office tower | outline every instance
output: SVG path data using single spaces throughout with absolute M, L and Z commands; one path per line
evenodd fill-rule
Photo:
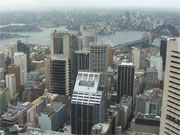
M 108 66 L 112 67 L 113 63 L 113 51 L 112 47 L 110 47 L 108 48 L 107 61 L 107 66 L 110 67 Z
M 105 89 L 101 86 L 100 81 L 100 73 L 88 72 L 78 72 L 75 85 L 74 90 L 71 101 L 71 120 L 72 134 L 89 134 L 91 133 L 91 129 L 95 123 L 96 124 L 102 122 L 104 122 L 104 105 L 105 101 L 103 89 Z
M 22 53 L 26 54 L 27 68 L 28 72 L 30 69 L 31 62 L 30 57 L 30 48 L 25 44 L 20 41 L 22 40 L 18 40 L 17 43 L 17 51 L 20 52 L 24 52 Z
M 6 70 L 6 67 L 4 54 L 0 52 L 0 68 L 3 68 L 3 72 L 7 71 Z
M 45 65 L 45 88 L 49 90 L 50 90 L 50 57 L 46 57 L 48 58 L 45 58 L 44 67 Z
M 83 70 L 84 71 L 89 70 L 89 51 L 87 50 L 78 50 L 74 52 L 74 78 L 76 78 L 78 71 L 82 71 Z
M 89 49 L 89 44 L 93 42 L 97 42 L 98 40 L 98 34 L 97 30 L 93 29 L 83 29 L 82 32 L 82 49 Z
M 8 48 L 6 48 L 5 53 L 5 55 L 9 58 L 10 62 L 10 64 L 13 64 L 14 62 L 13 58 L 14 54 L 15 51 L 16 53 L 17 49 L 17 45 L 12 43 L 8 45 Z
M 0 68 L 0 80 L 4 80 L 4 75 L 5 77 L 4 73 L 4 69 L 2 68 Z
M 140 69 L 144 70 L 145 64 L 145 56 L 144 52 L 140 51 L 140 62 L 139 69 Z
M 150 65 L 154 66 L 156 68 L 158 72 L 158 80 L 162 81 L 162 68 L 163 70 L 162 63 L 162 57 L 160 56 L 151 56 L 150 61 Z
M 158 80 L 158 73 L 157 69 L 153 66 L 152 65 L 146 69 L 145 74 L 145 90 L 151 89 L 154 88 L 158 88 L 155 84 L 159 83 L 159 88 L 160 86 L 160 82 Z
M 133 63 L 135 67 L 135 69 L 136 71 L 140 69 L 144 69 L 145 61 L 145 59 L 144 52 L 143 52 L 137 48 L 133 48 L 133 49 L 130 53 L 128 57 L 128 61 Z
M 134 92 L 134 79 L 135 65 L 134 67 L 133 63 L 120 63 L 122 64 L 118 65 L 118 80 L 117 84 L 118 82 L 117 86 L 118 84 L 117 89 L 117 103 L 119 103 L 121 99 L 121 98 L 123 95 L 132 96 L 133 100 L 133 104 L 134 102 L 135 95 Z
M 107 70 L 107 56 L 108 44 L 104 43 L 91 43 L 90 46 L 90 71 L 99 72 L 106 72 Z
M 21 85 L 25 85 L 23 84 L 26 83 L 27 79 L 27 63 L 26 54 L 25 54 L 22 52 L 15 52 L 14 55 L 14 63 L 15 65 L 19 65 L 20 69 L 20 79 Z
M 72 71 L 71 67 L 73 64 L 72 57 L 73 59 L 73 53 L 72 47 L 73 49 L 72 39 L 72 35 L 67 32 L 61 32 L 53 31 L 55 32 L 51 33 L 51 49 L 50 68 L 49 80 L 50 84 L 50 90 L 51 92 L 63 95 L 70 95 L 71 93 L 71 75 Z
M 20 72 L 20 66 L 18 65 L 12 65 L 8 66 L 8 74 L 15 74 L 16 78 L 16 89 L 19 93 L 21 85 Z
M 163 67 L 163 71 L 165 71 L 166 61 L 166 57 L 167 47 L 167 43 L 168 37 L 163 37 L 165 36 L 161 37 L 160 51 L 160 56 L 162 57 Z
M 9 90 L 10 92 L 10 96 L 12 100 L 16 94 L 17 90 L 16 89 L 16 78 L 15 74 L 6 74 L 6 86 Z
M 70 95 L 71 93 L 71 63 L 69 59 L 67 58 L 60 58 L 53 56 L 52 58 L 51 56 L 50 69 L 50 90 L 52 93 L 56 93 L 62 95 Z
M 0 91 L 0 115 L 5 112 L 6 108 L 6 97 L 5 93 L 1 88 Z
M 179 102 L 180 96 L 180 38 L 176 38 L 178 39 L 168 39 L 167 42 L 166 62 L 165 75 L 163 97 L 162 112 L 161 116 L 160 135 L 178 135 L 180 132 L 180 106 Z
M 138 70 L 140 65 L 140 50 L 136 48 L 132 50 L 132 61 L 135 67 L 135 70 Z

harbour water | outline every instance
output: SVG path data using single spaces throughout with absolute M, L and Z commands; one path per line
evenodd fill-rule
M 16 43 L 18 39 L 25 43 L 32 44 L 49 45 L 50 45 L 50 33 L 53 32 L 54 29 L 57 29 L 55 28 L 47 28 L 45 29 L 41 29 L 44 31 L 38 32 L 17 32 L 17 34 L 24 36 L 28 36 L 28 38 L 15 38 L 0 40 L 0 50 L 2 50 L 7 47 L 8 44 L 11 43 Z M 129 42 L 137 40 L 142 38 L 145 32 L 139 31 L 119 31 L 111 35 L 99 35 L 98 37 L 98 41 L 101 42 L 106 42 L 110 44 L 112 46 Z M 70 33 L 78 33 L 78 31 L 69 30 Z

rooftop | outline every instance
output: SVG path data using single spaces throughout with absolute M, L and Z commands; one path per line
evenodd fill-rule
M 23 135 L 70 135 L 72 134 L 68 133 L 57 132 L 49 130 L 46 131 L 36 128 L 29 127 L 25 126 L 21 126 L 16 125 L 9 127 L 5 128 L 1 128 L 0 131 L 0 133 L 5 134 L 12 134 L 17 133 L 17 135 L 20 135 L 18 134 Z
M 98 89 L 100 89 L 99 85 L 100 81 L 100 73 L 90 72 L 78 72 L 77 78 L 76 81 L 72 98 L 71 103 L 89 104 L 100 104 L 103 92 Z
M 14 105 L 9 104 L 7 110 L 8 110 L 4 115 L 3 113 L 2 118 L 9 119 L 10 119 L 17 116 L 18 114 L 29 108 L 31 104 L 29 103 L 31 102 L 26 102 L 22 103 L 18 103 L 18 105 L 16 106 L 12 106 Z
M 97 130 L 101 129 L 101 134 L 103 134 L 107 133 L 110 127 L 110 124 L 102 123 L 97 123 L 99 124 L 95 124 L 92 128 L 92 130 Z
M 76 51 L 75 52 L 75 53 L 82 54 L 88 54 L 89 52 L 89 50 L 78 50 Z
M 74 92 L 87 92 L 96 93 L 98 89 L 100 78 L 100 73 L 90 72 L 78 72 L 78 74 L 76 80 L 75 86 L 74 88 Z

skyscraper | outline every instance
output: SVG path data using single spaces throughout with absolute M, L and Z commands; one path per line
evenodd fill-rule
M 89 70 L 89 51 L 87 50 L 78 50 L 74 52 L 74 68 L 73 66 L 74 70 L 74 78 L 76 78 L 78 71 L 80 71 L 84 70 L 82 71 Z
M 71 101 L 71 118 L 72 134 L 90 134 L 92 128 L 94 124 L 102 122 L 104 122 L 104 106 L 105 100 L 104 96 L 103 87 L 101 87 L 100 80 L 100 73 L 88 72 L 78 72 L 78 73 L 75 85 L 74 90 Z
M 5 51 L 6 56 L 10 59 L 10 64 L 13 64 L 14 62 L 13 55 L 14 57 L 14 52 L 18 51 L 17 50 L 17 45 L 12 43 L 8 45 L 8 49 L 7 47 Z
M 49 80 L 50 84 L 50 91 L 54 93 L 57 93 L 63 95 L 67 95 L 71 94 L 71 84 L 72 68 L 71 68 L 73 65 L 73 51 L 74 51 L 79 48 L 77 47 L 79 46 L 76 38 L 79 38 L 65 31 L 57 32 L 56 30 L 52 33 L 51 34 L 51 49 L 50 68 Z
M 107 66 L 108 66 L 112 67 L 113 63 L 113 51 L 112 47 L 108 47 L 107 60 Z
M 140 66 L 140 50 L 136 48 L 132 50 L 132 61 L 134 65 L 136 70 L 138 70 Z
M 14 55 L 14 63 L 15 65 L 19 65 L 20 67 L 20 77 L 21 81 L 20 79 L 21 85 L 25 85 L 23 84 L 26 83 L 27 79 L 27 63 L 26 54 L 25 54 L 22 52 L 15 52 Z
M 50 92 L 55 93 L 62 95 L 70 95 L 71 93 L 71 64 L 70 60 L 66 57 L 62 58 L 57 56 L 56 58 L 56 56 L 52 56 L 51 58 L 50 65 Z
M 20 52 L 24 52 L 22 53 L 26 54 L 27 68 L 28 72 L 30 69 L 31 62 L 30 57 L 30 51 L 29 47 L 25 44 L 20 41 L 22 40 L 18 40 L 17 43 L 17 51 Z
M 160 135 L 179 135 L 180 131 L 180 103 L 179 105 L 180 99 L 180 38 L 176 38 L 178 39 L 168 39 L 167 42 L 166 62 L 165 75 L 163 97 L 162 112 L 161 116 Z
M 117 84 L 118 82 L 117 86 L 118 84 L 117 89 L 117 102 L 118 104 L 121 100 L 121 98 L 123 95 L 132 96 L 133 100 L 133 103 L 135 98 L 134 89 L 134 76 L 135 68 L 133 64 L 134 63 L 123 63 L 125 62 L 121 63 L 122 64 L 118 65 L 118 80 Z
M 17 91 L 16 90 L 16 78 L 15 74 L 6 74 L 6 87 L 9 89 L 10 93 L 10 98 L 13 99 Z
M 8 74 L 15 74 L 16 78 L 16 90 L 19 91 L 20 91 L 21 82 L 20 75 L 20 66 L 18 65 L 12 65 L 8 66 Z
M 168 37 L 161 37 L 160 51 L 160 57 L 161 55 L 163 62 L 162 60 L 163 64 L 163 71 L 165 71 L 166 61 L 166 57 L 167 47 L 167 43 Z
M 90 71 L 99 72 L 106 72 L 107 70 L 107 58 L 108 44 L 104 43 L 91 43 L 90 46 Z
M 150 65 L 152 65 L 157 69 L 158 73 L 158 78 L 161 82 L 162 80 L 162 57 L 160 56 L 151 56 L 150 61 Z
M 150 83 L 157 83 L 158 81 L 158 71 L 152 64 L 151 67 L 148 67 L 145 72 L 145 90 L 151 89 L 150 88 L 150 87 L 152 84 Z
M 3 72 L 5 72 L 6 68 L 5 61 L 4 54 L 0 52 L 0 68 L 3 68 Z
M 82 32 L 82 49 L 89 49 L 89 44 L 93 42 L 97 42 L 98 40 L 98 33 L 96 29 L 83 29 Z
M 129 55 L 128 60 L 129 58 L 129 62 L 132 62 L 134 64 L 136 71 L 140 69 L 144 69 L 145 61 L 145 59 L 144 52 L 143 52 L 140 50 L 136 48 L 133 48 L 133 49 Z

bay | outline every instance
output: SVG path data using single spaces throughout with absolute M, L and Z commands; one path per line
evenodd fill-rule
M 58 28 L 47 28 L 45 29 L 41 29 L 44 31 L 38 32 L 17 32 L 17 34 L 24 36 L 30 36 L 27 38 L 15 38 L 0 40 L 0 50 L 4 50 L 4 48 L 6 48 L 8 44 L 12 43 L 16 43 L 18 39 L 25 43 L 32 44 L 49 45 L 50 45 L 50 32 L 51 34 L 54 30 L 55 29 L 60 29 Z M 98 41 L 100 42 L 104 42 L 108 43 L 112 46 L 129 42 L 141 39 L 146 32 L 138 31 L 119 31 L 111 35 L 99 35 L 98 37 Z M 70 30 L 69 31 L 69 32 L 74 34 L 78 33 L 78 31 Z M 13 32 L 12 34 L 14 34 Z

